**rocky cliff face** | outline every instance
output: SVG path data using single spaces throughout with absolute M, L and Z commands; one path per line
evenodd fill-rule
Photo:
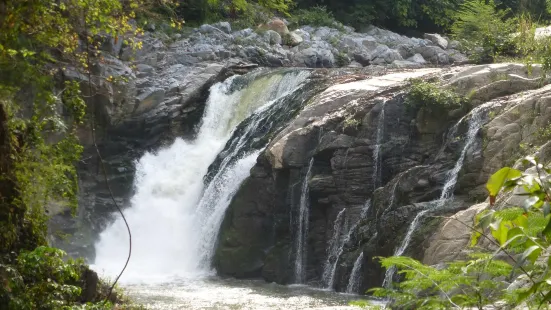
M 232 30 L 228 22 L 209 25 L 204 25 L 189 32 L 175 34 L 170 37 L 160 32 L 147 34 L 134 38 L 142 42 L 143 48 L 135 50 L 123 45 L 123 41 L 105 37 L 101 46 L 102 52 L 93 64 L 90 90 L 87 76 L 69 67 L 62 70 L 59 80 L 72 80 L 80 82 L 89 107 L 88 115 L 95 118 L 98 145 L 104 160 L 107 173 L 115 198 L 121 206 L 126 207 L 133 190 L 134 161 L 146 152 L 171 142 L 176 136 L 191 136 L 201 117 L 210 86 L 234 74 L 242 74 L 258 66 L 337 67 L 342 66 L 357 67 L 358 72 L 379 72 L 391 68 L 419 67 L 428 64 L 447 64 L 465 61 L 465 57 L 453 49 L 455 45 L 441 46 L 446 39 L 428 35 L 426 39 L 408 38 L 373 26 L 363 33 L 354 32 L 351 28 L 342 29 L 304 27 L 291 32 L 281 23 L 270 23 L 263 29 Z M 99 160 L 92 142 L 90 122 L 80 130 L 80 138 L 85 147 L 85 153 L 79 167 L 81 194 L 79 215 L 73 218 L 66 210 L 49 210 L 53 216 L 50 227 L 52 242 L 75 256 L 83 256 L 94 260 L 93 245 L 98 234 L 105 228 L 115 210 L 109 191 L 105 184 Z
M 325 87 L 273 137 L 254 138 L 272 140 L 233 199 L 221 228 L 214 264 L 221 274 L 239 277 L 260 277 L 280 283 L 297 283 L 297 257 L 301 256 L 305 282 L 343 291 L 347 289 L 353 266 L 359 272 L 357 292 L 382 283 L 385 274 L 373 257 L 393 255 L 407 239 L 404 253 L 431 263 L 459 256 L 469 233 L 434 216 L 456 214 L 469 221 L 476 212 L 465 209 L 485 198 L 483 185 L 490 173 L 543 143 L 539 129 L 548 124 L 551 113 L 547 108 L 547 88 L 538 81 L 539 69 L 534 67 L 530 76 L 526 67 L 512 64 L 441 69 L 437 66 L 462 63 L 467 59 L 455 50 L 457 44 L 436 35 L 427 35 L 425 39 L 408 38 L 372 26 L 360 34 L 346 27 L 343 31 L 327 28 L 304 27 L 291 32 L 282 26 L 257 31 L 250 29 L 235 31 L 226 23 L 200 26 L 186 35 L 145 34 L 142 38 L 144 49 L 134 51 L 106 39 L 103 55 L 94 67 L 91 94 L 88 88 L 88 77 L 68 68 L 61 78 L 80 81 L 98 126 L 98 145 L 103 157 L 111 190 L 120 206 L 126 207 L 133 190 L 134 164 L 137 158 L 170 142 L 176 137 L 194 136 L 211 85 L 234 74 L 242 74 L 257 66 L 287 66 L 341 69 L 317 69 L 313 75 L 324 81 Z M 93 245 L 98 235 L 112 219 L 115 209 L 104 180 L 88 126 L 81 129 L 81 140 L 86 148 L 79 170 L 81 190 L 79 215 L 73 219 L 66 211 L 55 214 L 51 220 L 52 242 L 75 256 L 94 257 Z M 404 104 L 404 84 L 411 77 L 433 78 L 470 98 L 470 107 L 432 111 L 409 107 Z M 418 213 L 434 207 L 444 188 L 456 197 L 419 219 L 413 233 L 407 234 Z M 57 236 L 58 232 L 71 234 L 67 241 Z M 425 65 L 438 68 L 419 69 Z M 489 103 L 484 109 L 475 109 Z
M 306 282 L 343 291 L 347 289 L 356 259 L 361 261 L 359 291 L 382 284 L 385 274 L 374 257 L 404 254 L 432 264 L 458 257 L 468 241 L 469 231 L 449 221 L 443 223 L 440 216 L 456 214 L 469 223 L 481 205 L 462 211 L 486 198 L 483 186 L 489 175 L 501 167 L 512 163 L 523 154 L 534 151 L 548 139 L 538 135 L 538 128 L 548 126 L 551 115 L 546 105 L 548 88 L 539 81 L 539 67 L 534 67 L 531 76 L 524 65 L 500 64 L 446 69 L 425 69 L 384 75 L 346 83 L 337 83 L 315 97 L 289 125 L 273 139 L 234 198 L 222 226 L 215 265 L 220 273 L 238 277 L 260 277 L 280 283 L 296 283 L 296 258 L 300 250 L 306 257 Z M 471 105 L 455 110 L 445 108 L 433 110 L 413 108 L 404 104 L 404 82 L 411 77 L 433 78 L 470 98 Z M 304 190 L 301 186 L 305 181 L 308 186 L 308 231 L 304 249 L 297 248 L 297 219 Z

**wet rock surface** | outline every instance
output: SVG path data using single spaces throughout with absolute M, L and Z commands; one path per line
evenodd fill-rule
M 468 228 L 451 220 L 443 221 L 443 217 L 452 216 L 470 224 L 483 204 L 468 208 L 485 199 L 484 185 L 489 175 L 504 165 L 505 155 L 520 151 L 519 142 L 536 144 L 533 125 L 547 123 L 551 112 L 546 112 L 544 95 L 549 89 L 547 85 L 532 91 L 532 84 L 515 81 L 529 79 L 522 65 L 501 64 L 458 68 L 449 70 L 427 69 L 388 74 L 334 85 L 315 97 L 290 124 L 273 139 L 252 170 L 251 176 L 241 187 L 229 208 L 220 234 L 219 261 L 223 263 L 225 251 L 231 250 L 234 258 L 244 251 L 259 253 L 252 264 L 217 264 L 217 270 L 222 274 L 245 277 L 252 267 L 252 275 L 279 283 L 294 283 L 295 229 L 292 218 L 298 206 L 303 181 L 311 158 L 313 162 L 309 180 L 309 230 L 307 240 L 307 283 L 319 285 L 338 213 L 345 208 L 344 232 L 342 237 L 342 253 L 337 262 L 333 289 L 345 291 L 357 257 L 363 252 L 363 260 L 360 291 L 382 284 L 385 273 L 374 257 L 393 255 L 403 242 L 413 220 L 421 211 L 431 209 L 419 221 L 409 240 L 404 254 L 431 264 L 460 257 L 471 236 Z M 470 113 L 468 107 L 455 111 L 432 113 L 413 109 L 404 104 L 404 80 L 415 76 L 439 78 L 442 84 L 461 86 L 458 91 L 474 94 L 484 92 L 489 95 L 472 104 L 489 106 Z M 444 185 L 450 178 L 451 171 L 457 164 L 463 153 L 464 158 L 452 190 L 454 200 L 442 200 L 438 208 Z M 478 126 L 471 144 L 466 148 L 466 135 L 473 116 L 477 112 Z M 243 235 L 263 235 L 262 241 L 240 244 Z M 502 83 L 493 84 L 501 80 L 517 85 L 513 91 Z M 235 215 L 243 212 L 257 215 L 252 218 Z M 547 154 L 548 147 L 543 147 L 541 153 Z M 509 90 L 515 95 L 502 96 Z M 522 88 L 524 93 L 515 93 Z

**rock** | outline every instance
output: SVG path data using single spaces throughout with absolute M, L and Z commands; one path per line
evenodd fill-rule
M 271 45 L 277 44 L 281 44 L 282 43 L 282 39 L 280 35 L 276 32 L 272 30 L 269 30 L 265 32 L 264 36 Z
M 408 68 L 420 68 L 421 66 L 421 64 L 419 63 L 406 60 L 394 60 L 390 65 L 391 68 L 403 69 Z
M 426 62 L 422 55 L 417 53 L 418 54 L 416 54 L 406 60 L 420 64 L 426 64 Z
M 151 66 L 144 64 L 139 64 L 135 67 L 138 71 L 139 72 L 138 77 L 142 78 L 148 76 L 149 76 L 154 72 L 154 68 Z
M 303 36 L 301 36 L 300 32 L 297 31 L 299 30 L 294 30 L 296 31 L 291 32 L 287 38 L 288 38 L 288 42 L 287 42 L 289 46 L 296 46 L 300 44 L 304 41 Z
M 461 49 L 461 44 L 460 42 L 456 40 L 453 40 L 449 42 L 448 47 L 450 49 L 457 50 Z
M 415 51 L 423 56 L 423 58 L 434 64 L 442 65 L 445 64 L 449 64 L 450 60 L 449 56 L 448 55 L 444 50 L 437 46 L 421 46 L 417 48 L 416 47 Z
M 447 49 L 448 47 L 448 41 L 444 38 L 438 34 L 426 34 L 425 33 L 424 38 L 429 40 L 438 46 L 443 49 Z
M 93 302 L 97 300 L 97 295 L 99 288 L 99 279 L 98 274 L 94 271 L 90 269 L 86 268 L 83 272 L 82 276 L 83 286 L 81 294 L 81 301 L 85 303 L 89 302 Z
M 467 59 L 469 58 L 458 51 L 450 48 L 446 51 L 448 55 L 451 62 L 455 64 L 464 64 L 468 63 L 469 59 Z
M 159 105 L 164 99 L 165 93 L 163 89 L 157 88 L 151 88 L 146 90 L 136 98 L 136 108 L 134 112 L 136 114 L 140 114 L 151 110 Z
M 289 34 L 289 31 L 286 24 L 281 20 L 279 19 L 274 19 L 267 23 L 259 26 L 259 29 L 268 30 L 272 30 L 276 32 L 281 36 L 283 37 L 288 34 Z
M 458 259 L 464 258 L 465 254 L 463 252 L 468 246 L 472 236 L 472 232 L 465 224 L 474 226 L 474 217 L 483 210 L 489 206 L 486 202 L 481 204 L 475 205 L 468 209 L 457 213 L 448 220 L 446 220 L 435 234 L 431 238 L 430 244 L 424 253 L 423 264 L 433 265 L 444 262 L 449 262 Z
M 230 34 L 231 32 L 231 26 L 229 22 L 219 22 L 212 25 L 212 26 L 226 33 L 226 34 Z
M 399 52 L 403 59 L 407 59 L 412 57 L 415 55 L 414 48 L 413 46 L 404 44 L 400 44 L 402 45 L 397 46 L 396 50 Z
M 372 58 L 371 63 L 374 64 L 387 64 L 392 63 L 397 60 L 403 60 L 403 59 L 399 52 L 395 50 L 389 49 L 386 45 L 382 45 L 376 49 L 371 55 Z
M 330 68 L 334 66 L 335 61 L 334 56 L 330 50 L 324 49 L 307 48 L 293 55 L 293 59 L 294 63 L 298 66 L 303 66 L 315 68 Z

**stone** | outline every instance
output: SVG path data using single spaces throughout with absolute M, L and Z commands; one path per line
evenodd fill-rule
M 448 54 L 441 48 L 437 46 L 421 46 L 417 48 L 416 47 L 415 51 L 423 56 L 424 59 L 434 64 L 449 64 L 450 60 Z
M 406 60 L 394 60 L 390 65 L 391 68 L 403 69 L 408 68 L 419 68 L 422 66 L 419 63 Z
M 426 61 L 421 54 L 418 53 L 416 54 L 406 60 L 420 64 L 426 64 Z
M 156 107 L 162 102 L 163 102 L 165 93 L 163 89 L 157 88 L 151 88 L 146 90 L 136 98 L 136 108 L 134 112 L 136 114 L 144 113 L 151 110 Z
M 230 23 L 228 22 L 219 22 L 212 25 L 212 26 L 226 33 L 226 34 L 230 34 L 232 32 Z
M 281 44 L 282 42 L 282 37 L 276 32 L 272 30 L 269 30 L 265 32 L 264 37 L 267 39 L 268 43 L 272 45 L 277 44 Z
M 448 47 L 450 49 L 457 50 L 461 49 L 461 44 L 460 42 L 456 40 L 453 40 L 449 42 Z
M 288 34 L 289 34 L 289 31 L 286 24 L 281 20 L 279 19 L 274 19 L 267 23 L 259 26 L 259 29 L 268 30 L 272 30 L 276 32 L 281 36 L 283 37 Z
M 424 38 L 429 40 L 438 46 L 443 49 L 447 49 L 448 47 L 448 41 L 444 38 L 438 34 L 428 34 L 428 33 L 424 35 Z
M 304 41 L 303 37 L 296 31 L 294 31 L 290 33 L 288 37 L 288 42 L 287 42 L 289 46 L 296 46 L 300 44 Z
M 314 68 L 329 68 L 334 66 L 335 61 L 334 56 L 330 50 L 322 49 L 308 48 L 294 54 L 293 59 L 294 63 L 299 66 L 304 66 Z
M 440 263 L 453 261 L 453 260 L 465 258 L 464 250 L 468 248 L 472 235 L 472 231 L 466 225 L 474 226 L 474 217 L 483 210 L 489 206 L 486 202 L 481 204 L 475 205 L 466 210 L 458 212 L 449 219 L 445 221 L 439 229 L 431 238 L 430 244 L 424 253 L 423 264 L 434 265 Z

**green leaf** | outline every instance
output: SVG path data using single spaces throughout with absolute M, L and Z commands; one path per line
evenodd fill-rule
M 542 232 L 549 240 L 551 237 L 551 220 L 549 219 L 546 220 L 548 221 L 543 231 Z
M 539 246 L 535 245 L 528 248 L 528 249 L 524 251 L 522 257 L 522 261 L 529 259 L 533 264 L 539 256 L 541 254 L 542 250 Z
M 486 185 L 486 187 L 491 197 L 496 197 L 506 181 L 519 177 L 523 174 L 519 170 L 508 167 L 504 167 L 492 175 Z

